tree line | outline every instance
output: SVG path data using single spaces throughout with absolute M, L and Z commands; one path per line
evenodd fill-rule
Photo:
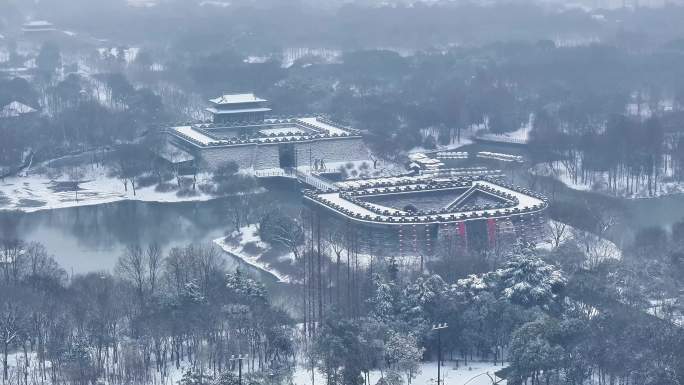
M 627 245 L 622 260 L 597 250 L 596 240 L 582 238 L 579 229 L 575 237 L 559 236 L 549 251 L 535 251 L 532 244 L 498 250 L 498 257 L 489 253 L 468 255 L 461 250 L 445 251 L 427 259 L 423 270 L 415 258 L 408 263 L 396 257 L 380 257 L 361 250 L 352 232 L 326 222 L 319 224 L 315 215 L 304 214 L 298 217 L 266 218 L 259 227 L 263 239 L 289 247 L 299 267 L 294 277 L 300 289 L 298 319 L 303 321 L 305 358 L 312 377 L 329 384 L 370 384 L 371 372 L 381 372 L 382 384 L 410 383 L 425 360 L 437 359 L 438 343 L 432 324 L 449 323 L 442 336 L 443 355 L 454 365 L 465 365 L 474 360 L 485 360 L 507 366 L 499 374 L 513 384 L 677 384 L 682 380 L 683 366 L 681 345 L 684 335 L 677 322 L 680 312 L 668 299 L 677 298 L 678 273 L 681 269 L 681 225 L 677 225 L 671 235 L 656 229 L 644 230 L 637 234 L 634 244 Z M 590 223 L 606 232 L 613 224 L 608 216 Z M 660 304 L 653 310 L 652 301 Z
M 114 273 L 100 272 L 68 276 L 40 244 L 4 238 L 0 263 L 2 294 L 0 301 L 0 336 L 4 384 L 35 384 L 58 383 L 91 384 L 103 381 L 110 383 L 167 383 L 173 375 L 178 382 L 185 369 L 184 382 L 198 374 L 219 384 L 237 384 L 237 362 L 231 359 L 232 355 L 245 354 L 250 358 L 243 363 L 246 376 L 258 381 L 261 376 L 279 378 L 289 371 L 294 361 L 294 322 L 287 313 L 272 306 L 265 287 L 240 270 L 228 271 L 222 255 L 212 246 L 196 245 L 172 249 L 164 256 L 158 245 L 130 246 L 119 260 Z

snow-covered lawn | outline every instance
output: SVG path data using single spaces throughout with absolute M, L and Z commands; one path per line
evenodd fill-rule
M 577 229 L 569 225 L 554 220 L 550 220 L 545 229 L 543 239 L 537 246 L 541 250 L 553 250 L 556 242 L 555 237 L 558 236 L 559 245 L 569 241 L 575 241 L 584 254 L 587 259 L 587 263 L 597 263 L 607 259 L 622 259 L 622 251 L 616 244 L 611 241 Z
M 647 313 L 659 318 L 669 320 L 679 327 L 684 327 L 684 311 L 680 304 L 680 300 L 676 298 L 666 298 L 668 299 L 656 300 L 649 300 L 651 306 L 646 311 Z
M 20 210 L 25 212 L 109 203 L 127 200 L 136 200 L 150 202 L 176 202 L 209 200 L 214 198 L 214 196 L 202 193 L 198 188 L 193 195 L 185 196 L 178 196 L 177 190 L 165 191 L 156 191 L 156 185 L 136 189 L 135 196 L 129 182 L 128 191 L 125 191 L 123 182 L 116 178 L 108 176 L 106 169 L 99 167 L 92 167 L 88 166 L 81 169 L 84 174 L 77 179 L 80 181 L 78 194 L 74 191 L 63 191 L 57 188 L 60 183 L 69 183 L 69 177 L 65 175 L 53 177 L 43 174 L 30 173 L 26 176 L 9 177 L 0 181 L 0 210 Z M 203 176 L 198 178 L 197 185 L 203 184 Z
M 443 383 L 451 385 L 492 385 L 492 379 L 499 380 L 494 373 L 504 368 L 501 364 L 495 365 L 490 362 L 469 362 L 466 367 L 460 361 L 460 365 L 456 368 L 456 362 L 446 360 L 442 365 Z M 298 366 L 293 373 L 292 385 L 326 385 L 325 377 L 319 372 L 315 370 L 313 383 L 312 381 L 311 370 L 303 366 Z M 192 367 L 187 361 L 182 361 L 179 369 L 169 364 L 167 375 L 163 377 L 157 372 L 153 372 L 154 383 L 161 384 L 177 384 L 182 378 L 184 373 Z M 437 383 L 437 362 L 425 362 L 420 364 L 420 371 L 410 383 L 414 385 L 432 385 Z M 24 355 L 20 352 L 9 354 L 8 360 L 10 379 L 15 379 L 23 374 L 24 362 Z M 28 355 L 30 371 L 34 370 L 37 359 L 36 353 L 30 351 Z M 370 375 L 371 385 L 375 385 L 381 376 L 380 371 L 372 371 Z M 248 373 L 249 369 L 245 368 L 243 373 Z M 505 380 L 498 384 L 507 384 Z M 50 367 L 49 360 L 45 366 Z
M 552 177 L 561 182 L 572 189 L 582 191 L 587 191 L 591 190 L 594 184 L 593 180 L 582 181 L 580 178 L 574 179 L 568 170 L 561 162 L 557 161 L 550 165 L 547 163 L 541 163 L 534 166 L 530 169 L 530 173 L 534 175 Z
M 335 172 L 342 171 L 345 180 L 351 180 L 368 178 L 389 177 L 404 174 L 408 171 L 403 166 L 390 161 L 378 160 L 376 165 L 374 168 L 372 160 L 359 160 L 361 161 L 339 162 L 330 162 L 325 164 L 325 169 Z
M 498 134 L 489 133 L 481 135 L 477 138 L 493 141 L 496 142 L 513 143 L 517 143 L 522 144 L 527 143 L 531 129 L 531 127 L 527 125 L 524 125 L 516 131 Z
M 495 377 L 495 373 L 504 367 L 500 365 L 495 365 L 490 362 L 469 362 L 467 366 L 460 365 L 457 369 L 455 362 L 445 361 L 442 366 L 443 384 L 456 385 L 492 385 L 492 381 Z M 437 385 L 437 362 L 426 362 L 420 364 L 420 372 L 411 382 L 412 385 Z M 311 371 L 303 367 L 299 367 L 295 372 L 293 377 L 293 385 L 312 385 Z M 315 372 L 313 385 L 323 385 L 326 383 L 325 378 L 321 373 Z M 375 385 L 380 378 L 380 371 L 372 371 L 370 377 L 370 384 Z M 498 384 L 506 384 L 505 379 Z M 406 377 L 403 382 L 406 383 Z M 497 378 L 494 380 L 501 380 Z
M 270 262 L 265 260 L 265 254 L 272 249 L 271 245 L 261 240 L 256 224 L 252 224 L 241 228 L 239 232 L 235 231 L 227 237 L 222 237 L 214 240 L 213 242 L 226 252 L 239 258 L 249 265 L 266 272 L 277 278 L 280 282 L 289 283 L 291 280 L 287 274 L 278 270 L 277 266 Z M 282 255 L 278 256 L 277 261 L 284 264 L 290 264 L 295 259 L 291 253 L 287 253 Z
M 593 191 L 602 192 L 621 197 L 632 199 L 656 197 L 684 193 L 684 182 L 675 180 L 669 171 L 661 173 L 658 182 L 655 184 L 653 194 L 649 196 L 648 184 L 644 180 L 634 186 L 636 191 L 630 192 L 626 184 L 626 179 L 618 179 L 618 187 L 616 192 L 608 189 L 608 173 L 591 173 L 585 178 L 578 176 L 573 178 L 573 174 L 563 162 L 557 161 L 551 164 L 545 163 L 538 164 L 531 168 L 530 172 L 534 175 L 553 177 L 567 186 L 572 189 L 582 191 Z

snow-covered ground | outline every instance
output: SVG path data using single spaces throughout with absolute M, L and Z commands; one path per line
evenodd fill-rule
M 140 50 L 138 47 L 133 47 L 129 48 L 98 48 L 99 56 L 104 59 L 108 55 L 112 57 L 118 57 L 122 56 L 126 64 L 131 64 L 136 58 Z
M 587 191 L 592 189 L 592 182 L 586 181 L 581 181 L 578 177 L 576 181 L 572 176 L 570 171 L 559 161 L 551 163 L 551 165 L 544 163 L 538 164 L 532 167 L 529 171 L 534 175 L 553 177 L 567 186 L 572 189 L 583 191 Z
M 292 280 L 287 275 L 280 271 L 270 263 L 264 260 L 264 254 L 268 251 L 272 249 L 269 244 L 261 240 L 256 224 L 241 227 L 239 232 L 234 232 L 227 237 L 222 237 L 212 241 L 226 252 L 239 258 L 249 265 L 266 272 L 274 276 L 281 282 L 289 283 Z M 278 261 L 289 264 L 295 259 L 291 252 L 278 257 Z
M 452 141 L 445 145 L 439 144 L 433 149 L 427 149 L 421 146 L 413 147 L 407 154 L 422 153 L 430 153 L 436 151 L 451 151 L 473 144 L 473 139 L 477 130 L 480 129 L 480 125 L 472 125 L 472 126 L 462 130 L 459 138 L 454 137 Z M 437 138 L 438 132 L 434 130 L 429 129 L 423 131 L 423 135 L 430 135 Z
M 283 50 L 281 66 L 283 68 L 289 68 L 293 66 L 296 61 L 306 57 L 315 58 L 327 63 L 331 63 L 338 62 L 342 52 L 338 50 L 322 48 L 287 48 Z
M 465 367 L 462 362 L 457 366 L 455 361 L 444 361 L 441 369 L 443 384 L 464 385 L 493 385 L 492 378 L 496 381 L 500 380 L 494 373 L 504 368 L 500 363 L 495 365 L 490 362 L 470 362 Z M 325 376 L 318 371 L 314 371 L 313 382 L 311 370 L 299 365 L 294 371 L 291 385 L 326 385 Z M 437 383 L 437 362 L 424 362 L 419 364 L 419 372 L 410 382 L 414 385 L 433 385 Z M 153 373 L 155 384 L 177 385 L 186 371 L 192 367 L 188 362 L 182 361 L 179 369 L 169 364 L 167 375 L 163 379 L 158 371 Z M 10 381 L 22 375 L 24 366 L 24 353 L 9 353 L 8 361 Z M 374 385 L 381 377 L 380 371 L 375 370 L 370 373 L 370 385 Z M 34 368 L 36 360 L 36 353 L 30 352 L 28 356 L 30 370 Z M 505 385 L 507 381 L 503 380 L 497 384 Z M 248 373 L 249 369 L 245 368 L 243 373 Z M 50 362 L 45 364 L 50 368 Z M 406 377 L 403 382 L 406 383 Z
M 538 248 L 544 250 L 553 250 L 555 246 L 555 237 L 558 236 L 559 245 L 569 241 L 575 241 L 586 256 L 586 263 L 591 264 L 597 263 L 607 259 L 622 259 L 622 251 L 616 244 L 611 241 L 577 229 L 569 225 L 554 220 L 550 220 L 544 232 L 544 237 L 542 242 L 537 245 Z
M 460 365 L 456 368 L 456 362 L 445 361 L 442 366 L 443 384 L 464 385 L 490 385 L 493 383 L 492 379 L 499 380 L 494 373 L 502 369 L 501 364 L 495 365 L 490 362 L 469 362 L 467 366 Z M 411 380 L 411 385 L 430 385 L 437 384 L 437 362 L 424 362 L 419 365 L 420 369 L 420 373 L 415 378 Z M 294 374 L 293 385 L 322 385 L 326 383 L 325 378 L 321 373 L 315 372 L 313 383 L 312 380 L 311 371 L 303 367 L 299 367 Z M 373 385 L 382 377 L 379 371 L 372 371 L 370 374 L 370 384 Z M 504 380 L 498 383 L 504 385 L 508 382 Z M 407 380 L 404 376 L 404 384 Z
M 224 251 L 240 259 L 250 265 L 273 276 L 281 282 L 286 283 L 291 283 L 293 279 L 283 268 L 291 269 L 294 261 L 294 255 L 290 252 L 276 252 L 271 245 L 261 240 L 256 224 L 252 224 L 240 228 L 240 231 L 235 231 L 227 236 L 216 239 L 212 241 Z M 408 256 L 402 257 L 396 256 L 396 261 L 400 267 L 415 267 L 420 264 L 420 259 L 413 256 Z M 365 267 L 369 266 L 373 263 L 377 263 L 379 257 L 375 257 L 367 254 L 359 254 L 354 257 L 354 262 Z M 336 259 L 336 254 L 332 248 L 328 247 L 325 254 L 334 263 Z M 346 255 L 345 253 L 342 260 L 346 260 Z
M 60 191 L 59 184 L 70 181 L 69 175 L 52 176 L 30 173 L 26 176 L 20 176 L 10 177 L 0 180 L 0 210 L 18 210 L 26 212 L 110 203 L 127 200 L 134 200 L 150 202 L 173 202 L 209 200 L 216 197 L 204 193 L 197 189 L 194 194 L 187 196 L 178 196 L 177 190 L 165 191 L 156 191 L 156 185 L 136 189 L 135 196 L 129 182 L 128 191 L 125 191 L 123 182 L 119 179 L 107 175 L 106 169 L 101 167 L 88 166 L 80 168 L 83 175 L 79 175 L 79 189 L 78 194 L 74 191 Z M 198 179 L 197 185 L 203 184 L 208 175 L 200 175 Z
M 521 125 L 521 127 L 515 131 L 503 133 L 490 133 L 488 132 L 478 136 L 478 138 L 497 142 L 514 143 L 524 144 L 528 142 L 530 133 L 534 124 L 534 114 L 529 114 L 528 121 Z
M 671 320 L 676 325 L 684 328 L 684 313 L 681 306 L 679 304 L 680 300 L 676 298 L 666 298 L 668 299 L 656 300 L 649 300 L 651 306 L 647 309 L 647 313 L 662 319 Z
M 325 164 L 326 170 L 335 171 L 343 171 L 345 181 L 346 180 L 351 180 L 367 178 L 390 177 L 404 174 L 408 171 L 403 166 L 390 161 L 378 160 L 376 165 L 374 168 L 372 160 L 359 160 L 361 161 L 341 162 L 330 162 Z
M 608 189 L 608 173 L 590 173 L 584 178 L 579 176 L 575 177 L 573 172 L 562 161 L 557 161 L 550 163 L 541 163 L 534 166 L 529 171 L 534 175 L 553 177 L 567 186 L 572 189 L 583 191 L 596 191 L 631 199 L 656 197 L 684 193 L 684 182 L 675 180 L 671 174 L 671 168 L 663 169 L 656 184 L 654 184 L 654 190 L 652 195 L 649 194 L 648 185 L 645 178 L 634 186 L 635 191 L 630 192 L 628 188 L 626 179 L 622 178 L 618 179 L 618 187 L 616 192 Z

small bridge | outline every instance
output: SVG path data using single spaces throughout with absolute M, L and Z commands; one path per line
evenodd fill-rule
M 295 174 L 297 179 L 301 182 L 305 184 L 313 187 L 319 190 L 330 190 L 335 189 L 334 183 L 325 178 L 314 174 L 301 171 L 295 169 Z
M 260 170 L 255 170 L 254 175 L 259 178 L 278 177 L 283 177 L 296 179 L 300 182 L 304 184 L 319 190 L 328 190 L 335 189 L 334 183 L 331 181 L 319 175 L 314 174 L 309 171 L 304 171 L 294 168 L 274 168 L 276 169 Z

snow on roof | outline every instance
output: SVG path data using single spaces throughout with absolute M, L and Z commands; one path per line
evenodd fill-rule
M 217 141 L 214 139 L 194 129 L 190 126 L 179 126 L 172 129 L 182 136 L 186 137 L 203 145 L 206 146 Z
M 415 162 L 427 165 L 434 164 L 436 164 L 443 163 L 438 160 L 439 159 L 429 158 L 420 158 L 422 159 L 418 159 L 414 160 Z
M 26 114 L 32 113 L 37 111 L 37 110 L 25 104 L 21 103 L 17 101 L 14 101 L 3 107 L 0 113 L 0 117 L 4 118 L 17 117 Z
M 172 144 L 167 142 L 158 152 L 158 155 L 162 158 L 173 164 L 183 163 L 189 161 L 194 160 L 194 156 L 186 151 L 179 148 Z
M 22 26 L 22 31 L 26 33 L 31 32 L 48 32 L 57 31 L 53 24 L 46 21 L 33 21 L 26 23 Z
M 409 217 L 402 216 L 406 212 L 390 207 L 382 207 L 388 210 L 389 214 L 379 214 L 344 197 L 344 192 L 337 191 L 335 192 L 323 192 L 315 194 L 314 198 L 307 196 L 306 198 L 320 205 L 354 219 L 365 222 L 380 222 L 392 224 L 420 223 L 434 221 L 440 221 L 436 218 L 441 214 L 421 214 Z M 460 221 L 485 218 L 494 218 L 508 216 L 510 212 L 518 210 L 522 212 L 540 211 L 546 208 L 547 204 L 543 199 L 486 180 L 477 180 L 472 182 L 472 186 L 477 189 L 491 189 L 503 192 L 512 196 L 511 201 L 516 202 L 515 206 L 509 207 L 504 211 L 499 208 L 466 210 L 458 209 L 442 214 L 443 220 L 453 213 L 459 216 L 452 221 Z M 413 188 L 405 193 L 416 193 L 415 187 L 420 186 L 424 188 L 425 182 L 424 177 L 406 177 L 406 182 L 415 179 L 415 184 L 409 185 Z M 379 193 L 381 189 L 371 188 L 367 190 L 370 195 L 364 196 L 371 196 L 375 193 Z M 462 218 L 460 214 L 466 214 L 467 218 Z M 381 206 L 374 203 L 374 207 Z M 408 218 L 408 222 L 401 220 Z
M 43 20 L 34 20 L 36 21 L 31 21 L 24 24 L 23 27 L 51 27 L 54 25 L 53 24 L 47 21 Z
M 284 141 L 298 141 L 321 140 L 338 137 L 343 137 L 347 138 L 358 137 L 356 132 L 352 130 L 348 131 L 320 121 L 315 118 L 292 119 L 285 123 L 274 124 L 273 122 L 251 124 L 241 127 L 251 129 L 246 138 L 236 138 L 220 137 L 220 128 L 231 128 L 218 126 L 205 125 L 173 127 L 169 129 L 182 139 L 200 147 L 223 145 L 230 145 L 254 143 L 278 143 Z M 207 132 L 219 132 L 217 136 L 212 138 L 213 134 Z
M 314 126 L 315 127 L 326 131 L 330 134 L 344 135 L 350 133 L 345 130 L 320 121 L 318 118 L 314 117 L 309 118 L 303 118 L 297 119 L 297 121 Z
M 247 109 L 225 110 L 220 110 L 213 107 L 210 107 L 205 110 L 213 114 L 227 114 L 250 113 L 269 112 L 272 110 L 269 108 L 257 108 Z
M 282 127 L 278 128 L 272 128 L 259 130 L 259 133 L 263 135 L 284 135 L 288 134 L 303 135 L 307 133 L 307 132 L 299 128 L 295 127 Z
M 253 93 L 246 93 L 244 94 L 226 94 L 214 99 L 210 99 L 210 103 L 211 102 L 218 105 L 237 104 L 245 103 L 262 102 L 266 102 L 267 100 L 256 97 Z

